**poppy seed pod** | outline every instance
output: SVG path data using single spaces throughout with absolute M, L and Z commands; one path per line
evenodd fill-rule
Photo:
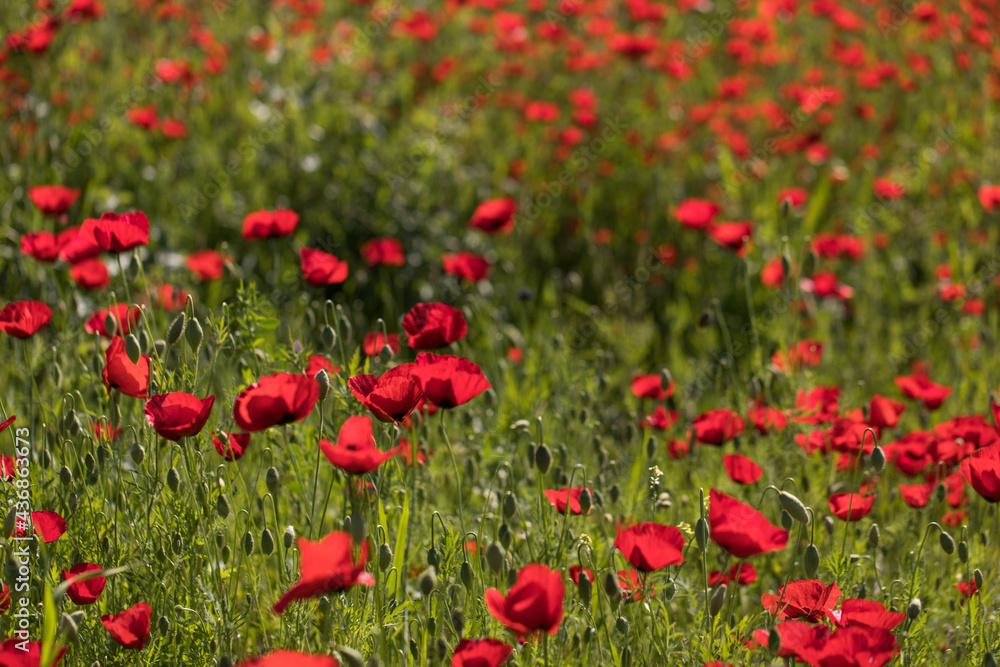
M 709 608 L 710 615 L 715 618 L 722 609 L 724 603 L 727 590 L 727 584 L 722 584 L 715 590 L 710 599 Z
M 812 579 L 816 578 L 818 571 L 820 559 L 820 555 L 818 549 L 814 544 L 810 544 L 805 551 L 803 559 L 804 568 L 807 578 Z
M 262 552 L 265 556 L 269 556 L 273 553 L 275 545 L 273 536 L 270 530 L 265 527 L 262 532 L 261 539 L 261 548 Z
M 919 598 L 914 598 L 909 604 L 907 608 L 906 615 L 911 621 L 916 620 L 919 616 L 922 610 L 922 604 Z
M 779 500 L 783 509 L 789 513 L 793 519 L 804 525 L 808 525 L 809 521 L 809 515 L 806 507 L 802 501 L 795 496 L 785 491 L 779 492 Z
M 956 545 L 952 536 L 947 531 L 941 531 L 939 534 L 939 542 L 942 549 L 946 554 L 950 555 L 954 553 Z
M 490 544 L 486 551 L 486 557 L 487 563 L 490 568 L 495 574 L 499 574 L 501 571 L 503 566 L 504 554 L 500 545 L 494 542 Z
M 186 328 L 185 335 L 187 341 L 192 350 L 197 354 L 203 339 L 203 330 L 198 319 L 193 317 L 188 324 Z
M 125 353 L 133 364 L 138 364 L 141 354 L 141 350 L 139 342 L 135 335 L 130 333 L 125 340 Z
M 875 446 L 871 455 L 871 465 L 875 473 L 878 474 L 882 472 L 885 468 L 886 458 L 883 449 L 879 446 Z
M 385 572 L 390 566 L 392 562 L 393 554 L 392 550 L 388 543 L 384 543 L 380 546 L 379 557 L 379 567 L 382 572 Z
M 665 599 L 669 601 L 673 599 L 676 593 L 676 584 L 672 579 L 668 581 L 663 590 L 663 594 Z
M 166 344 L 172 346 L 177 342 L 183 334 L 186 327 L 186 314 L 182 311 L 169 326 L 166 337 Z
M 534 456 L 534 461 L 540 473 L 543 475 L 547 474 L 550 468 L 552 461 L 552 457 L 551 452 L 547 445 L 541 444 L 535 449 Z

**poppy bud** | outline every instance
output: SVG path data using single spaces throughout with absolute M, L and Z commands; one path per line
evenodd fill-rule
M 665 599 L 669 601 L 673 599 L 676 593 L 676 585 L 674 581 L 670 578 L 663 589 L 663 594 Z
M 436 630 L 437 630 L 435 617 L 432 616 L 427 619 L 426 624 L 427 631 L 428 635 L 432 636 L 436 636 Z
M 283 534 L 283 542 L 285 549 L 290 549 L 294 543 L 295 537 L 295 531 L 294 527 L 290 525 L 285 530 Z
M 388 362 L 394 357 L 394 353 L 392 349 L 389 345 L 385 345 L 380 352 L 380 360 L 384 363 Z
M 315 376 L 315 378 L 319 386 L 319 401 L 323 402 L 328 395 L 330 387 L 329 377 L 325 369 L 320 369 Z
M 69 494 L 67 501 L 69 512 L 71 515 L 76 513 L 78 506 L 78 496 L 76 492 L 73 492 Z
M 16 508 L 11 506 L 3 522 L 3 534 L 8 537 L 14 533 L 16 521 Z M 12 580 L 16 577 L 4 577 L 5 580 Z
M 988 651 L 985 655 L 982 663 L 982 667 L 998 667 L 998 663 L 996 657 L 992 651 Z
M 79 648 L 78 626 L 77 619 L 83 620 L 83 611 L 76 612 L 72 615 L 63 613 L 59 620 L 58 631 L 59 634 L 64 634 L 68 640 Z
M 871 455 L 871 464 L 873 469 L 876 474 L 880 473 L 884 470 L 886 459 L 883 449 L 879 446 L 875 446 Z
M 451 623 L 455 630 L 457 636 L 462 636 L 465 624 L 465 619 L 464 615 L 460 609 L 452 609 L 451 614 Z
M 835 526 L 833 518 L 830 516 L 826 516 L 824 519 L 823 524 L 828 533 L 832 535 L 834 532 Z
M 942 501 L 946 497 L 947 491 L 946 487 L 943 483 L 939 483 L 935 489 L 935 493 L 938 501 Z
M 656 441 L 654 437 L 650 436 L 647 440 L 646 445 L 646 452 L 647 458 L 653 458 L 656 452 Z
M 431 546 L 427 553 L 427 561 L 428 565 L 434 567 L 438 567 L 440 562 L 440 558 L 437 549 Z
M 434 567 L 430 565 L 424 572 L 420 578 L 419 585 L 420 590 L 424 597 L 429 596 L 435 588 L 437 583 L 436 576 L 436 571 Z
M 167 344 L 165 340 L 161 339 L 157 339 L 153 345 L 155 353 L 157 357 L 162 357 L 165 355 Z
M 795 496 L 785 491 L 779 492 L 779 500 L 783 509 L 789 513 L 793 519 L 805 525 L 809 524 L 809 515 L 806 507 L 802 501 Z
M 388 543 L 384 543 L 380 546 L 379 557 L 379 569 L 384 572 L 388 569 L 392 562 L 393 554 L 391 548 Z
M 332 350 L 337 342 L 337 338 L 336 333 L 333 327 L 326 325 L 321 330 L 321 339 L 324 345 L 328 350 Z
M 808 276 L 813 273 L 816 265 L 817 257 L 811 247 L 806 251 L 801 268 L 801 275 Z
M 818 572 L 820 557 L 818 549 L 815 544 L 811 544 L 806 548 L 803 559 L 804 568 L 807 578 L 812 579 L 816 578 Z
M 265 556 L 269 556 L 273 553 L 275 545 L 273 536 L 270 530 L 265 527 L 262 532 L 261 539 L 261 550 Z
M 503 551 L 500 545 L 494 542 L 490 544 L 486 551 L 486 557 L 487 563 L 490 568 L 495 574 L 499 574 L 502 570 L 504 557 Z
M 350 531 L 355 544 L 359 545 L 364 541 L 367 534 L 367 520 L 364 514 L 360 512 L 358 512 L 352 515 Z
M 582 514 L 587 514 L 591 508 L 592 504 L 592 494 L 589 488 L 584 488 L 581 492 L 578 498 L 578 502 L 580 506 Z
M 504 518 L 508 520 L 512 518 L 517 513 L 517 503 L 515 497 L 509 491 L 503 498 L 502 510 Z
M 167 477 L 167 484 L 169 489 L 174 493 L 178 492 L 180 485 L 180 479 L 178 471 L 173 466 L 168 470 Z
M 627 619 L 621 616 L 619 616 L 616 621 L 616 630 L 623 636 L 627 635 L 630 629 L 630 625 Z
M 346 532 L 350 532 L 352 524 L 352 519 L 350 515 L 344 517 L 342 521 L 342 530 Z
M 110 310 L 106 315 L 104 321 L 104 327 L 109 337 L 113 337 L 116 335 L 118 322 Z
M 174 320 L 169 327 L 166 337 L 166 341 L 167 345 L 174 345 L 179 340 L 185 329 L 186 325 L 186 314 L 182 311 Z
M 463 562 L 460 568 L 460 578 L 467 589 L 471 589 L 474 582 L 474 571 L 470 561 L 463 561 Z
M 966 563 L 968 560 L 968 546 L 967 541 L 963 540 L 958 543 L 957 548 L 959 558 L 962 563 Z
M 529 469 L 535 466 L 535 453 L 536 447 L 534 443 L 529 443 L 527 453 L 528 465 Z
M 617 573 L 610 570 L 604 574 L 603 584 L 603 588 L 611 603 L 612 609 L 616 609 L 621 602 L 622 592 Z M 581 572 L 581 577 L 586 575 Z
M 224 531 L 218 530 L 215 534 L 215 541 L 217 548 L 221 549 L 226 543 L 226 535 Z
M 947 531 L 941 531 L 939 535 L 939 542 L 942 549 L 946 554 L 950 555 L 954 553 L 955 549 L 955 542 L 952 536 Z
M 768 632 L 768 640 L 767 644 L 770 651 L 774 653 L 779 653 L 781 646 L 781 640 L 779 632 L 773 628 Z
M 578 577 L 577 588 L 579 596 L 585 605 L 589 605 L 591 600 L 592 592 L 592 583 L 586 573 L 581 571 Z
M 140 329 L 138 335 L 137 341 L 139 346 L 140 353 L 148 352 L 152 344 L 150 340 L 149 335 L 145 329 Z
M 171 549 L 174 555 L 179 556 L 183 551 L 183 541 L 181 536 L 179 533 L 175 533 L 172 538 Z
M 727 590 L 727 585 L 722 583 L 715 591 L 711 597 L 709 606 L 710 616 L 715 617 L 721 610 L 724 603 Z
M 228 563 L 230 560 L 232 551 L 230 547 L 227 545 L 222 548 L 221 552 L 221 556 L 223 563 Z
M 65 486 L 71 485 L 73 480 L 73 476 L 71 470 L 67 466 L 63 466 L 60 470 L 59 475 L 60 482 Z
M 589 419 L 589 411 L 585 408 L 581 408 L 578 414 L 578 418 L 581 425 L 585 425 Z
M 782 509 L 780 516 L 780 522 L 783 529 L 788 530 L 792 528 L 793 519 L 787 510 Z
M 502 523 L 498 531 L 498 537 L 501 545 L 505 550 L 509 549 L 513 536 L 508 524 Z
M 536 449 L 534 455 L 535 464 L 542 475 L 548 474 L 552 461 L 552 457 L 550 449 L 545 444 L 541 444 Z
M 508 588 L 514 586 L 517 581 L 517 570 L 513 568 L 507 569 L 506 580 L 506 584 Z
M 982 588 L 983 584 L 983 575 L 980 569 L 976 568 L 973 572 L 973 582 L 977 588 Z
M 51 455 L 48 449 L 44 449 L 42 452 L 41 462 L 44 469 L 50 469 L 52 461 Z
M 228 518 L 231 508 L 228 500 L 224 494 L 220 494 L 217 500 L 216 506 L 216 510 L 219 517 L 224 520 Z
M 695 531 L 696 544 L 697 542 L 700 551 L 705 551 L 707 543 L 709 539 L 710 531 L 708 523 L 703 516 L 696 521 Z
M 132 447 L 130 453 L 131 458 L 136 465 L 140 465 L 143 463 L 145 456 L 145 450 L 139 442 L 135 442 Z
M 158 562 L 163 563 L 166 561 L 167 557 L 166 553 L 162 546 L 158 546 L 155 556 Z
M 916 620 L 919 616 L 922 610 L 922 604 L 919 598 L 915 598 L 908 604 L 906 615 L 911 621 Z
M 255 546 L 255 540 L 253 534 L 249 531 L 247 531 L 244 536 L 243 543 L 243 548 L 246 555 L 249 556 L 253 553 Z
M 187 325 L 185 333 L 187 342 L 193 351 L 197 354 L 203 339 L 203 330 L 197 318 L 193 317 L 188 325 Z
M 608 496 L 611 503 L 616 503 L 620 495 L 620 490 L 619 486 L 615 483 L 609 490 Z
M 128 357 L 133 364 L 138 364 L 141 354 L 139 342 L 135 335 L 130 333 L 125 340 L 125 350 Z
M 868 534 L 868 544 L 869 548 L 873 549 L 877 548 L 880 542 L 880 531 L 879 527 L 877 523 L 873 523 L 870 528 Z
M 281 486 L 279 473 L 275 467 L 272 466 L 267 470 L 265 479 L 266 481 L 266 486 L 268 490 L 272 495 L 276 495 L 280 489 Z
M 168 634 L 170 630 L 170 622 L 167 616 L 163 615 L 164 616 L 160 616 L 157 622 L 157 627 L 160 633 L 164 635 Z

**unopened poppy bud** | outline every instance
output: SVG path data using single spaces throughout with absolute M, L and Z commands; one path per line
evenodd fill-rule
M 346 667 L 364 667 L 365 663 L 363 656 L 357 651 L 351 648 L 344 646 L 338 646 L 337 651 L 342 659 Z
M 160 616 L 157 622 L 157 627 L 160 633 L 164 635 L 168 634 L 170 630 L 170 622 L 167 616 L 163 615 L 165 616 Z
M 922 604 L 919 598 L 914 598 L 909 604 L 906 611 L 907 616 L 911 621 L 916 620 L 919 616 L 922 610 Z
M 498 537 L 501 545 L 505 550 L 509 549 L 513 536 L 508 524 L 502 523 L 498 531 Z
M 261 551 L 266 556 L 270 556 L 273 552 L 275 547 L 274 538 L 270 530 L 265 527 L 262 532 L 261 539 Z
M 630 629 L 630 625 L 627 619 L 621 616 L 619 616 L 616 621 L 616 631 L 623 636 L 627 635 Z
M 135 335 L 130 333 L 125 340 L 125 350 L 128 357 L 133 364 L 138 364 L 141 354 L 141 349 L 138 340 Z
M 820 557 L 818 549 L 814 544 L 810 544 L 805 551 L 803 559 L 804 569 L 808 579 L 815 579 L 818 572 Z
M 463 634 L 465 623 L 465 619 L 464 615 L 460 609 L 452 609 L 451 614 L 451 623 L 455 630 L 457 636 L 461 637 Z
M 966 563 L 968 560 L 968 546 L 967 541 L 963 540 L 958 543 L 957 548 L 959 558 L 962 563 Z
M 650 436 L 646 442 L 646 452 L 647 458 L 654 458 L 656 451 L 656 441 L 654 437 Z
M 336 333 L 333 327 L 326 325 L 321 330 L 321 339 L 323 344 L 328 350 L 332 350 L 335 345 L 336 345 L 337 339 Z
M 167 342 L 163 339 L 157 339 L 153 345 L 154 350 L 157 357 L 162 357 L 166 354 Z
M 428 565 L 434 567 L 438 567 L 440 563 L 440 557 L 436 548 L 432 547 L 427 551 L 427 561 Z
M 145 451 L 143 447 L 139 442 L 135 442 L 132 447 L 130 453 L 131 458 L 136 465 L 140 465 L 143 463 L 145 456 Z
M 59 475 L 60 482 L 65 486 L 71 485 L 73 480 L 73 476 L 71 470 L 67 466 L 63 466 L 60 470 Z
M 985 655 L 982 663 L 982 667 L 998 667 L 997 659 L 992 651 L 988 651 Z
M 788 530 L 792 529 L 793 519 L 787 510 L 782 509 L 780 516 L 780 522 L 783 529 Z
M 506 573 L 506 586 L 509 588 L 515 585 L 517 581 L 517 570 L 514 568 L 509 568 Z
M 578 577 L 577 588 L 579 596 L 585 605 L 589 605 L 592 594 L 592 583 L 587 575 L 581 570 Z
M 224 563 L 228 563 L 231 558 L 232 551 L 229 545 L 227 545 L 222 548 L 221 553 L 221 558 Z
M 622 592 L 617 573 L 609 570 L 605 574 L 603 580 L 603 588 L 610 602 L 613 609 L 617 609 L 622 597 Z M 580 576 L 585 576 L 582 572 Z
M 768 632 L 768 642 L 767 642 L 769 650 L 774 653 L 779 653 L 781 646 L 781 640 L 779 632 L 773 628 Z
M 512 518 L 516 513 L 518 509 L 516 499 L 509 491 L 503 498 L 502 510 L 504 518 L 508 520 Z
M 710 599 L 709 610 L 712 617 L 715 617 L 722 609 L 727 590 L 727 584 L 722 584 L 715 590 Z
M 220 655 L 218 662 L 218 667 L 232 667 L 232 663 L 230 659 L 227 655 Z
M 487 563 L 490 568 L 495 574 L 499 574 L 501 571 L 503 566 L 504 554 L 500 545 L 494 542 L 490 544 L 486 551 L 486 557 Z
M 186 327 L 185 336 L 188 343 L 192 350 L 197 354 L 203 339 L 203 330 L 198 319 L 193 317 L 187 325 Z
M 393 357 L 394 353 L 392 349 L 389 345 L 385 345 L 382 349 L 380 353 L 380 357 L 381 361 L 386 362 L 390 361 Z
M 231 508 L 228 500 L 224 494 L 220 494 L 216 503 L 216 510 L 219 517 L 224 520 L 228 518 Z
M 167 332 L 166 339 L 167 345 L 174 345 L 180 338 L 183 334 L 186 327 L 186 314 L 182 311 L 173 321 L 170 325 Z
M 885 468 L 886 458 L 883 449 L 879 446 L 875 446 L 871 455 L 871 465 L 875 473 L 878 474 L 882 472 Z
M 290 549 L 294 543 L 295 537 L 295 531 L 294 527 L 290 525 L 285 530 L 283 534 L 283 542 L 285 549 Z
M 620 487 L 616 484 L 609 489 L 608 495 L 609 501 L 613 504 L 617 502 L 619 498 L 620 494 Z
M 180 477 L 178 471 L 172 466 L 168 471 L 166 479 L 168 487 L 173 493 L 177 493 L 180 486 Z
M 710 535 L 710 531 L 708 523 L 703 516 L 697 520 L 695 527 L 695 539 L 700 551 L 705 551 Z
M 108 336 L 113 338 L 116 335 L 118 327 L 118 322 L 110 310 L 106 315 L 104 321 L 104 327 L 107 332 Z
M 181 555 L 183 548 L 183 541 L 181 536 L 179 533 L 175 533 L 172 538 L 171 547 L 172 552 L 176 555 Z
M 954 553 L 955 549 L 955 542 L 952 536 L 947 531 L 941 531 L 939 534 L 939 542 L 942 549 L 946 554 L 950 555 Z
M 431 616 L 426 620 L 426 626 L 428 635 L 432 636 L 436 636 L 436 630 L 437 630 L 435 617 Z
M 581 425 L 585 425 L 589 419 L 589 412 L 586 407 L 579 409 L 578 416 L 578 420 Z
M 811 246 L 806 252 L 802 262 L 801 275 L 808 276 L 812 274 L 816 265 L 817 257 Z
M 220 530 L 216 530 L 215 533 L 215 544 L 216 548 L 220 549 L 226 545 L 226 534 Z
M 826 516 L 824 519 L 823 524 L 828 533 L 832 535 L 834 532 L 835 526 L 833 518 L 830 516 Z
M 167 557 L 166 553 L 162 546 L 157 548 L 155 556 L 158 562 L 163 563 L 166 561 Z
M 350 530 L 354 543 L 359 545 L 365 540 L 367 533 L 367 520 L 364 514 L 359 511 L 351 516 L 351 526 Z
M 140 329 L 138 334 L 137 341 L 139 345 L 139 349 L 142 354 L 148 352 L 152 345 L 149 335 L 145 329 Z
M 939 483 L 935 490 L 936 497 L 939 502 L 945 499 L 947 492 L 947 488 L 943 483 Z
M 382 572 L 384 572 L 389 568 L 392 563 L 393 553 L 391 548 L 388 543 L 384 543 L 380 546 L 379 557 L 379 567 Z
M 475 577 L 474 574 L 474 569 L 469 561 L 463 561 L 463 562 L 460 568 L 460 577 L 464 585 L 467 589 L 471 589 L 473 585 Z
M 436 571 L 434 567 L 430 566 L 424 571 L 419 580 L 419 588 L 424 597 L 429 596 L 435 588 L 437 583 L 436 576 Z
M 982 588 L 983 584 L 983 575 L 980 569 L 976 568 L 973 572 L 973 581 L 977 589 Z
M 328 395 L 330 387 L 329 377 L 325 369 L 320 369 L 315 376 L 315 378 L 319 386 L 319 401 L 323 402 Z
M 582 514 L 587 514 L 592 506 L 592 494 L 589 488 L 584 488 L 579 495 L 578 501 Z
M 268 468 L 265 476 L 266 486 L 269 492 L 273 495 L 277 494 L 281 487 L 280 476 L 276 468 L 272 466 Z
M 246 555 L 251 556 L 255 548 L 255 539 L 253 535 L 250 531 L 247 531 L 244 536 L 243 541 L 243 548 Z
M 875 549 L 879 546 L 880 540 L 880 531 L 879 527 L 877 523 L 873 523 L 870 528 L 868 534 L 868 545 L 870 549 Z
M 535 464 L 542 475 L 548 474 L 552 461 L 552 457 L 551 452 L 547 445 L 541 444 L 536 448 L 534 456 Z
M 793 519 L 804 525 L 808 525 L 809 521 L 809 515 L 806 506 L 802 501 L 792 494 L 782 490 L 779 494 L 779 500 L 783 509 L 789 513 Z
M 75 492 L 71 492 L 68 497 L 67 501 L 69 512 L 71 515 L 76 513 L 78 506 L 79 499 L 78 498 L 78 494 Z

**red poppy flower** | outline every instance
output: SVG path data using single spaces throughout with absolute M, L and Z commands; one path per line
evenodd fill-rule
M 638 524 L 620 531 L 615 539 L 615 546 L 633 567 L 644 572 L 651 572 L 661 570 L 669 565 L 679 565 L 684 562 L 684 536 L 678 528 L 661 524 L 648 522 Z
M 905 620 L 906 616 L 904 612 L 893 612 L 886 609 L 882 603 L 872 600 L 855 599 L 851 598 L 842 601 L 840 609 L 831 611 L 829 615 L 837 626 L 842 627 L 856 626 L 885 629 L 891 631 L 897 627 Z
M 675 411 L 667 411 L 664 406 L 660 405 L 656 407 L 653 413 L 644 417 L 640 424 L 644 428 L 649 428 L 655 430 L 665 430 L 671 427 L 677 421 L 679 414 Z
M 348 278 L 348 264 L 333 255 L 317 249 L 303 248 L 300 251 L 300 260 L 303 277 L 308 284 L 319 287 L 334 284 L 342 283 Z
M 148 422 L 160 436 L 168 440 L 177 441 L 181 438 L 195 435 L 201 431 L 208 419 L 214 403 L 215 395 L 202 399 L 183 392 L 170 392 L 153 396 L 146 402 L 144 411 Z
M 28 641 L 22 640 L 17 637 L 13 637 L 0 643 L 0 667 L 42 667 L 42 646 L 41 642 Z M 53 666 L 58 664 L 68 649 L 68 647 L 64 646 L 54 653 L 54 661 L 50 664 Z
M 721 210 L 719 206 L 709 201 L 700 199 L 687 199 L 678 206 L 676 211 L 675 216 L 679 222 L 686 227 L 697 229 L 708 227 L 712 222 L 714 218 Z
M 754 406 L 748 410 L 748 419 L 753 424 L 756 431 L 761 434 L 766 434 L 772 431 L 778 431 L 782 430 L 787 426 L 788 420 L 784 412 L 778 409 L 764 406 Z
M 766 517 L 751 506 L 712 488 L 710 492 L 709 522 L 711 539 L 724 550 L 737 558 L 745 558 L 772 551 L 783 549 L 787 544 L 789 533 L 771 524 Z
M 84 237 L 81 233 L 81 227 L 71 227 L 56 235 L 56 244 L 58 248 L 58 258 L 71 264 L 77 263 L 96 256 L 100 254 L 101 249 L 92 238 Z
M 780 588 L 778 594 L 765 593 L 761 597 L 761 602 L 765 610 L 770 614 L 777 615 L 778 620 L 793 619 L 801 619 L 810 623 L 818 623 L 828 616 L 839 600 L 841 592 L 836 583 L 825 585 L 817 580 L 801 580 L 789 582 Z
M 331 464 L 351 474 L 359 475 L 373 472 L 384 462 L 400 451 L 402 444 L 391 450 L 384 452 L 377 448 L 373 434 L 371 418 L 367 416 L 350 416 L 342 426 L 335 445 L 324 439 L 319 442 L 319 447 Z
M 778 194 L 778 201 L 779 205 L 784 204 L 786 201 L 791 208 L 796 208 L 803 205 L 807 201 L 808 197 L 807 191 L 801 188 L 793 187 L 780 190 Z
M 906 405 L 883 396 L 875 394 L 871 400 L 869 407 L 868 414 L 867 423 L 872 426 L 878 428 L 895 428 L 900 418 L 905 411 Z
M 778 256 L 768 261 L 761 269 L 760 278 L 762 285 L 773 288 L 780 287 L 784 281 L 785 275 L 782 257 Z
M 631 390 L 634 395 L 639 398 L 657 400 L 664 400 L 673 395 L 675 388 L 675 384 L 672 379 L 666 388 L 663 387 L 663 375 L 658 373 L 657 374 L 639 375 L 634 376 L 631 383 Z
M 212 442 L 216 451 L 228 461 L 234 461 L 238 460 L 245 454 L 246 448 L 250 444 L 251 433 L 227 433 L 221 430 L 218 435 L 214 434 Z
M 828 634 L 822 632 L 817 639 L 799 646 L 796 656 L 806 663 L 823 667 L 881 667 L 891 661 L 899 651 L 894 633 L 884 629 L 854 626 L 840 629 Z
M 486 638 L 476 640 L 462 639 L 455 648 L 451 663 L 452 667 L 499 667 L 506 662 L 514 648 L 498 639 Z
M 222 277 L 224 273 L 225 258 L 219 251 L 208 249 L 193 253 L 186 258 L 186 263 L 189 269 L 202 281 L 210 281 L 218 279 Z
M 393 266 L 405 266 L 406 260 L 402 244 L 397 239 L 387 238 L 379 238 L 366 242 L 361 249 L 361 254 L 368 266 L 372 267 L 380 265 Z
M 980 186 L 977 193 L 979 201 L 984 209 L 989 212 L 994 210 L 1000 208 L 1000 185 L 985 184 Z
M 488 278 L 490 265 L 487 259 L 478 255 L 466 252 L 460 252 L 454 255 L 446 254 L 442 256 L 443 267 L 446 274 L 453 275 L 472 282 L 477 282 Z
M 306 654 L 287 650 L 278 650 L 264 655 L 249 659 L 240 663 L 237 667 L 340 667 L 339 662 L 331 656 Z
M 120 253 L 149 243 L 149 222 L 145 214 L 140 211 L 134 211 L 121 214 L 111 213 L 104 213 L 100 219 L 88 219 L 81 225 L 80 234 L 81 239 L 98 247 L 103 251 L 116 252 Z
M 786 352 L 776 352 L 772 357 L 772 367 L 778 372 L 786 372 L 792 369 L 798 370 L 805 366 L 818 367 L 822 358 L 823 346 L 822 342 L 806 339 L 795 344 Z
M 380 377 L 372 375 L 358 375 L 349 379 L 348 386 L 354 396 L 379 420 L 385 422 L 398 422 L 403 420 L 417 405 L 423 397 L 419 381 L 411 375 L 414 364 L 403 364 L 387 371 Z
M 643 588 L 640 580 L 638 571 L 633 569 L 618 570 L 618 580 L 622 593 L 622 601 L 627 602 L 635 602 L 643 600 Z M 650 596 L 656 591 L 651 582 L 647 582 L 645 589 L 645 595 Z
M 310 356 L 307 363 L 307 367 L 304 374 L 309 377 L 315 377 L 320 370 L 325 370 L 329 376 L 338 375 L 340 372 L 340 368 L 334 364 L 322 354 L 315 354 Z
M 160 128 L 162 135 L 169 139 L 180 139 L 188 136 L 188 129 L 184 122 L 179 119 L 173 118 L 165 118 Z
M 425 398 L 440 408 L 449 409 L 462 405 L 488 389 L 492 386 L 475 363 L 467 359 L 455 356 L 429 353 L 419 353 L 411 371 L 412 376 L 418 381 Z
M 580 575 L 583 574 L 587 576 L 591 582 L 595 581 L 595 575 L 589 570 L 579 565 L 573 565 L 568 568 L 568 573 L 570 578 L 574 585 L 578 585 Z
M 101 622 L 115 641 L 126 649 L 141 650 L 145 645 L 150 635 L 150 621 L 152 613 L 151 607 L 145 602 L 139 602 L 131 607 L 116 614 L 109 614 L 101 617 Z
M 876 496 L 872 495 L 866 497 L 859 494 L 845 492 L 832 495 L 828 500 L 828 504 L 831 512 L 841 520 L 853 522 L 857 521 L 866 516 L 870 513 L 873 507 Z
M 888 178 L 876 178 L 873 184 L 873 190 L 877 196 L 888 199 L 896 199 L 902 197 L 906 191 L 905 186 Z
M 356 584 L 368 586 L 374 585 L 374 577 L 363 569 L 368 559 L 369 544 L 367 540 L 361 544 L 358 561 L 354 559 L 351 535 L 346 532 L 334 531 L 318 542 L 299 537 L 295 542 L 300 553 L 300 576 L 294 585 L 286 591 L 273 607 L 274 613 L 281 614 L 291 601 L 306 599 L 332 592 L 344 591 Z
M 44 185 L 29 188 L 28 193 L 29 197 L 37 208 L 44 214 L 50 216 L 58 216 L 66 213 L 80 195 L 80 190 L 57 185 Z
M 185 307 L 187 300 L 190 295 L 188 292 L 172 285 L 160 285 L 156 288 L 157 300 L 158 305 L 168 312 L 175 312 Z
M 233 413 L 236 424 L 246 432 L 258 432 L 273 426 L 301 421 L 309 415 L 319 398 L 319 385 L 313 376 L 309 376 L 290 373 L 278 373 L 263 377 L 243 390 L 234 401 Z
M 952 391 L 953 388 L 933 383 L 926 373 L 916 373 L 910 376 L 900 376 L 895 378 L 895 382 L 903 394 L 910 399 L 922 401 L 927 409 L 932 411 L 939 408 Z
M 4 614 L 9 608 L 11 599 L 9 587 L 0 581 L 0 615 Z
M 708 227 L 708 235 L 717 243 L 722 246 L 731 250 L 740 251 L 749 240 L 753 233 L 753 223 L 749 222 L 724 222 L 714 224 Z
M 158 127 L 159 121 L 157 110 L 154 106 L 148 106 L 129 109 L 126 115 L 127 121 L 130 123 L 151 131 Z
M 514 228 L 517 205 L 516 200 L 509 198 L 497 198 L 484 201 L 476 208 L 468 224 L 469 227 L 478 229 L 489 234 L 508 234 Z
M 89 605 L 97 601 L 104 589 L 106 582 L 106 577 L 98 576 L 71 583 L 66 592 L 73 602 L 79 605 Z M 102 566 L 86 562 L 76 564 L 67 571 L 62 571 L 62 576 L 64 581 L 68 580 L 77 575 L 88 572 L 103 570 Z
M 752 564 L 745 562 L 741 562 L 731 566 L 727 574 L 720 571 L 713 571 L 709 573 L 709 585 L 712 587 L 722 584 L 731 585 L 748 585 L 757 581 L 757 572 L 755 568 Z
M 460 310 L 446 304 L 433 302 L 435 303 L 417 303 L 403 318 L 402 325 L 407 335 L 407 343 L 410 348 L 420 350 L 436 349 L 450 344 L 465 337 L 468 329 L 467 324 Z
M 150 369 L 150 357 L 146 355 L 140 355 L 139 363 L 133 363 L 126 352 L 124 340 L 118 336 L 114 336 L 105 352 L 106 364 L 102 374 L 103 381 L 109 394 L 113 388 L 125 395 L 137 398 L 147 398 Z
M 106 288 L 110 283 L 110 274 L 104 262 L 96 258 L 89 258 L 73 265 L 70 270 L 70 276 L 80 288 L 90 290 Z
M 557 632 L 563 616 L 563 600 L 566 592 L 561 573 L 541 564 L 528 564 L 518 572 L 516 583 L 509 589 L 506 598 L 495 588 L 488 589 L 484 597 L 487 608 L 492 616 L 518 637 L 524 636 L 536 631 L 546 632 L 551 635 Z
M 395 333 L 385 336 L 381 331 L 368 333 L 363 340 L 362 346 L 364 351 L 367 356 L 373 357 L 381 353 L 385 347 L 389 347 L 393 355 L 397 354 L 400 349 L 400 335 Z
M 751 459 L 743 455 L 737 454 L 728 454 L 723 456 L 723 463 L 727 474 L 732 481 L 741 484 L 751 484 L 759 480 L 762 475 L 762 469 Z
M 809 278 L 802 278 L 800 281 L 800 287 L 803 292 L 813 294 L 819 298 L 832 297 L 842 300 L 850 299 L 854 293 L 854 289 L 840 282 L 836 274 L 828 271 L 820 271 L 815 273 Z
M 961 461 L 959 468 L 961 475 L 970 486 L 982 497 L 989 502 L 1000 502 L 1000 443 L 979 450 L 970 456 Z
M 960 582 L 956 583 L 956 589 L 962 594 L 962 598 L 961 602 L 963 602 L 972 596 L 979 593 L 979 589 L 974 580 L 969 582 Z
M 293 234 L 297 227 L 299 220 L 298 214 L 290 210 L 281 209 L 273 211 L 261 210 L 249 214 L 243 219 L 242 235 L 245 240 L 258 240 L 262 239 L 287 236 Z
M 30 256 L 39 261 L 51 263 L 55 261 L 58 257 L 60 247 L 56 236 L 48 232 L 43 231 L 35 233 L 25 233 L 21 238 L 20 249 L 22 254 Z
M 0 479 L 9 482 L 14 480 L 16 472 L 16 467 L 14 459 L 6 455 L 0 454 Z M 10 419 L 6 421 L 11 421 Z
M 737 413 L 727 409 L 715 409 L 699 415 L 693 420 L 692 424 L 696 441 L 702 444 L 719 445 L 743 433 L 745 426 L 744 420 Z
M 50 307 L 40 301 L 19 301 L 7 304 L 0 312 L 0 331 L 17 338 L 24 339 L 29 338 L 50 323 L 52 316 L 52 311 Z
M 556 507 L 557 511 L 566 515 L 568 505 L 570 514 L 575 515 L 580 515 L 584 513 L 579 502 L 580 493 L 587 487 L 577 487 L 579 488 L 546 489 L 544 493 L 549 502 Z M 590 508 L 586 511 L 589 515 Z M 588 487 L 587 491 L 592 491 Z
M 56 512 L 47 510 L 31 512 L 30 519 L 30 523 L 34 533 L 42 538 L 43 543 L 50 543 L 56 541 L 65 533 L 67 526 L 65 520 Z M 19 537 L 24 537 L 28 536 L 27 527 L 19 521 L 15 525 L 14 533 Z
M 83 327 L 87 333 L 99 335 L 106 338 L 111 338 L 113 334 L 106 329 L 105 323 L 110 313 L 116 324 L 114 335 L 127 336 L 141 319 L 141 312 L 138 306 L 129 307 L 126 303 L 120 303 L 114 306 L 101 310 L 90 317 Z

